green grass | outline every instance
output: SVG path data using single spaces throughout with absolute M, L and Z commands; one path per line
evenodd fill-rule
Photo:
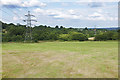
M 118 77 L 118 42 L 116 41 L 95 41 L 97 42 L 91 41 L 87 41 L 83 42 L 51 42 L 31 43 L 3 43 L 2 47 L 3 53 L 3 77 L 6 78 L 77 78 L 114 78 Z
M 0 42 L 0 79 L 2 79 L 2 46 Z

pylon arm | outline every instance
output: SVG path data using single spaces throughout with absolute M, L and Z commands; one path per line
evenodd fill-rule
M 29 16 L 31 16 L 36 17 L 33 15 L 24 15 L 28 17 Z
M 33 21 L 37 22 L 37 20 L 30 20 Z
M 22 20 L 25 22 L 26 22 L 26 20 Z

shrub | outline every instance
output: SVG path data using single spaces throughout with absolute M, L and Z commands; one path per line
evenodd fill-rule
M 88 40 L 86 35 L 81 33 L 75 33 L 77 32 L 71 34 L 72 40 L 76 40 L 83 41 Z
M 64 41 L 68 41 L 71 40 L 70 35 L 71 34 L 61 34 L 60 36 L 59 34 L 59 39 Z
M 100 41 L 113 40 L 117 40 L 118 38 L 118 33 L 116 32 L 109 31 L 107 32 L 106 32 L 96 35 L 95 38 L 96 41 Z
M 103 34 L 99 34 L 95 36 L 95 41 L 106 41 L 107 39 L 107 35 Z
M 23 39 L 21 35 L 16 35 L 18 36 L 14 35 L 11 37 L 11 40 L 16 42 L 23 41 Z
M 36 39 L 33 41 L 36 43 L 38 43 L 38 40 Z
M 11 40 L 11 38 L 8 34 L 4 33 L 2 35 L 2 41 L 5 42 L 10 42 Z
M 119 36 L 118 38 L 118 33 L 114 33 L 113 37 L 112 35 L 112 40 L 118 40 Z

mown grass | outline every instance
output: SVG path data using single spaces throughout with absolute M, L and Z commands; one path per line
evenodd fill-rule
M 118 42 L 116 41 L 95 41 L 97 42 L 90 41 L 91 42 L 87 41 L 83 42 L 50 42 L 30 43 L 3 43 L 2 47 L 3 53 L 3 77 L 6 78 L 77 78 L 114 78 L 118 77 Z
M 2 79 L 2 44 L 0 42 L 0 79 Z

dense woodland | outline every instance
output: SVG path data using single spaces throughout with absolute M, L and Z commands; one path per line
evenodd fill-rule
M 62 41 L 86 41 L 91 37 L 95 37 L 94 41 L 99 41 L 114 40 L 118 40 L 118 33 L 120 30 L 115 30 L 99 29 L 88 29 L 87 27 L 85 28 L 66 28 L 63 26 L 57 26 L 53 27 L 44 25 L 38 25 L 40 26 L 36 26 L 32 28 L 31 27 L 32 33 L 32 38 L 33 42 L 44 41 L 53 41 L 57 40 Z M 24 25 L 17 25 L 11 24 L 13 23 L 8 24 L 1 22 L 2 24 L 2 41 L 5 42 L 23 42 L 25 40 L 26 26 Z

